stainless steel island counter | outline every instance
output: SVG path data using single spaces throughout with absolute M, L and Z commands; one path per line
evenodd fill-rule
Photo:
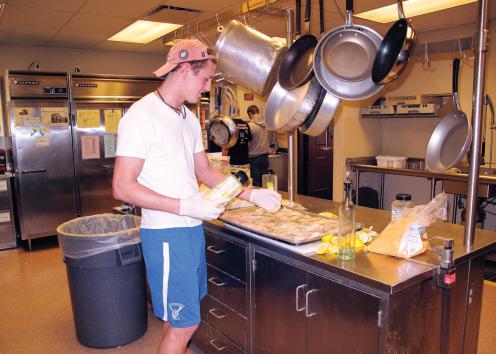
M 234 230 L 220 221 L 205 223 L 208 278 L 208 294 L 202 302 L 202 323 L 193 341 L 206 352 L 261 353 L 476 353 L 484 270 L 483 256 L 496 248 L 496 232 L 477 230 L 474 246 L 469 252 L 463 248 L 463 226 L 438 222 L 428 229 L 429 236 L 440 236 L 454 239 L 454 262 L 456 282 L 443 288 L 438 283 L 439 257 L 432 250 L 410 260 L 406 260 L 360 251 L 353 262 L 340 262 L 335 255 L 307 255 L 299 253 L 297 246 L 290 247 L 277 241 L 251 236 L 249 232 Z M 388 212 L 357 206 L 356 220 L 380 232 L 387 224 L 390 216 Z M 297 195 L 296 201 L 312 212 L 330 211 L 336 213 L 338 205 L 329 201 Z

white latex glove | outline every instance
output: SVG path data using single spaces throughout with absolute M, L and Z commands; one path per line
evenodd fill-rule
M 211 200 L 206 200 L 202 197 L 206 192 L 196 192 L 193 196 L 184 199 L 180 199 L 180 206 L 179 215 L 186 216 L 207 221 L 217 219 L 221 213 L 225 212 L 224 204 L 226 201 L 226 199 Z
M 279 210 L 281 206 L 281 199 L 282 199 L 280 194 L 270 189 L 251 189 L 250 202 L 251 202 L 260 207 L 272 212 L 275 212 Z

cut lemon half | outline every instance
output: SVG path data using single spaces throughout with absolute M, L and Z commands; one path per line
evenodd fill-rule
M 323 254 L 327 253 L 329 248 L 329 244 L 327 242 L 323 242 L 317 246 L 316 250 L 316 254 L 322 255 Z

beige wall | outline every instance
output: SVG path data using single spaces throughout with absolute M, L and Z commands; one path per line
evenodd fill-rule
M 158 54 L 133 53 L 129 52 L 79 49 L 55 47 L 27 46 L 21 46 L 4 44 L 0 44 L 0 71 L 3 73 L 5 69 L 18 70 L 27 70 L 29 66 L 33 61 L 38 60 L 41 71 L 61 71 L 74 72 L 74 69 L 77 65 L 83 73 L 148 76 L 152 76 L 152 72 L 164 62 L 164 55 Z

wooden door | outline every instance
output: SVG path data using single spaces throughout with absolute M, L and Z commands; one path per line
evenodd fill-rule
M 299 169 L 299 186 L 298 193 L 324 199 L 332 199 L 332 186 L 333 164 L 333 152 L 332 129 L 330 128 L 318 137 L 311 137 L 300 134 L 299 157 L 299 161 L 298 165 Z

